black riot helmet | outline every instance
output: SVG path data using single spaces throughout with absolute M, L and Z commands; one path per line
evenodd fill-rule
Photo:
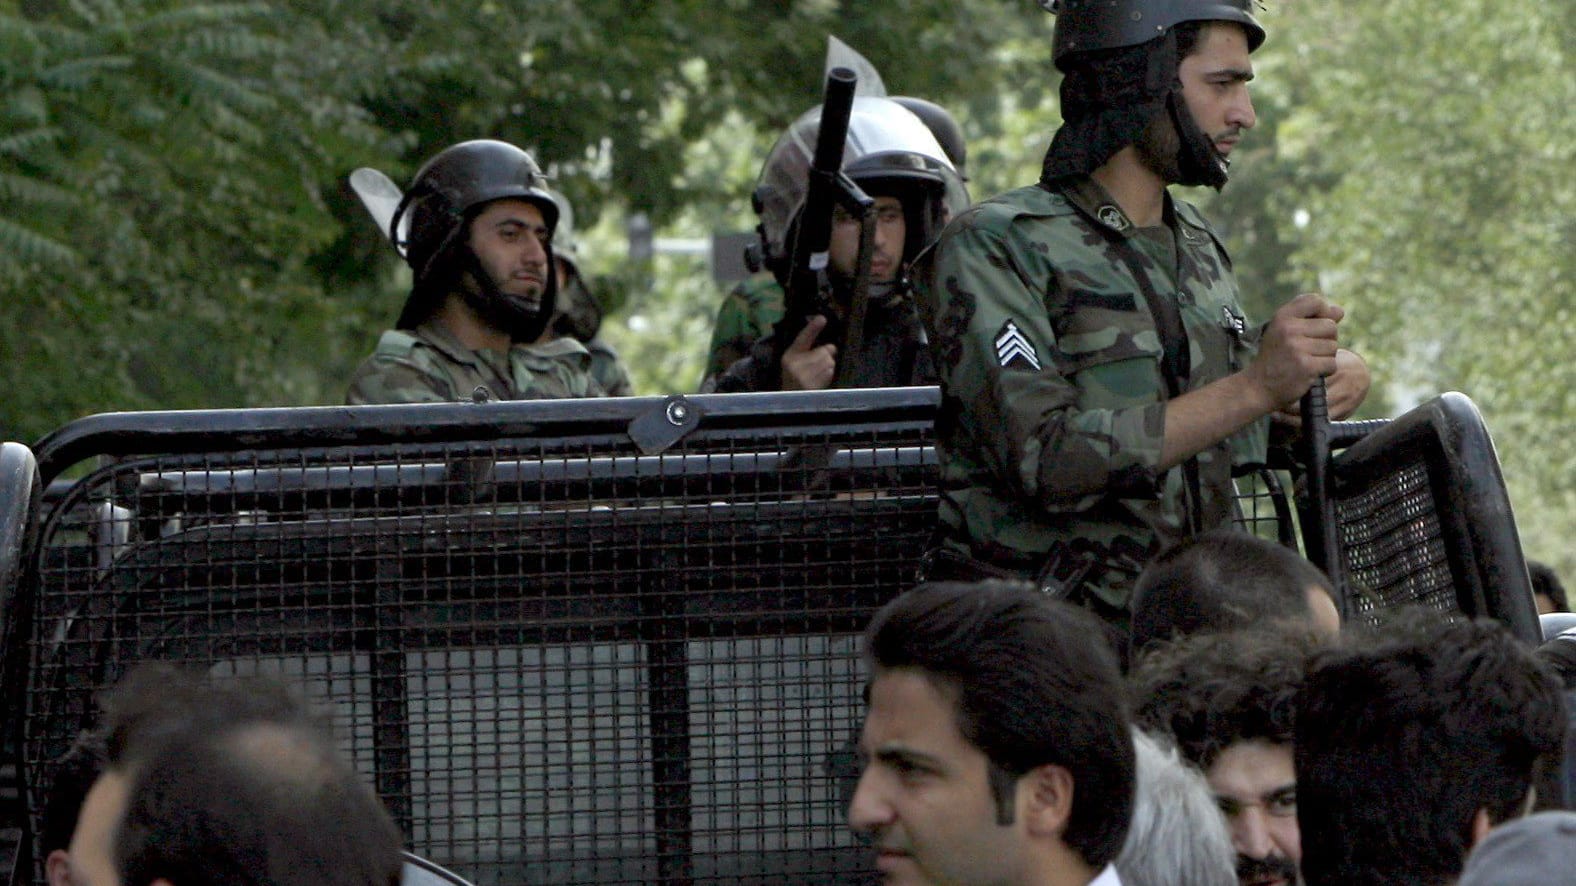
M 1266 32 L 1252 15 L 1251 7 L 1255 0 L 1041 0 L 1041 5 L 1057 16 L 1053 41 L 1053 61 L 1059 69 L 1066 70 L 1064 60 L 1069 54 L 1121 48 L 1146 43 L 1162 36 L 1179 23 L 1195 21 L 1221 21 L 1238 23 L 1246 30 L 1249 52 L 1256 50 L 1265 40 Z
M 487 298 L 502 298 L 481 268 L 468 246 L 468 224 L 486 205 L 500 199 L 521 199 L 538 208 L 549 231 L 555 230 L 560 210 L 545 186 L 545 176 L 530 154 L 513 145 L 497 140 L 472 140 L 453 145 L 428 160 L 417 172 L 390 222 L 389 237 L 402 249 L 414 276 L 412 291 L 396 326 L 403 329 L 413 328 L 427 318 L 459 282 L 461 272 L 474 269 Z M 555 274 L 548 273 L 540 315 L 540 328 L 510 330 L 516 340 L 534 340 L 551 316 L 556 292 Z M 408 237 L 402 241 L 397 236 L 408 216 Z M 548 246 L 549 269 L 553 256 Z
M 1042 181 L 1092 172 L 1122 148 L 1135 142 L 1144 128 L 1164 112 L 1175 129 L 1181 146 L 1177 157 L 1181 185 L 1224 186 L 1230 164 L 1201 130 L 1186 107 L 1177 73 L 1180 59 L 1176 26 L 1188 23 L 1227 22 L 1243 27 L 1250 53 L 1264 43 L 1265 31 L 1251 13 L 1252 0 L 1040 0 L 1042 6 L 1057 16 L 1053 41 L 1053 62 L 1065 75 L 1061 87 L 1064 126 L 1058 131 L 1047 154 Z

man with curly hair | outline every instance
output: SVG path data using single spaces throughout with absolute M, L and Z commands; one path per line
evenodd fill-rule
M 1300 882 L 1301 847 L 1297 816 L 1297 788 L 1293 752 L 1296 702 L 1311 656 L 1324 641 L 1309 628 L 1288 626 L 1189 636 L 1156 647 L 1140 659 L 1130 677 L 1136 720 L 1141 727 L 1173 738 L 1185 759 L 1202 770 L 1227 820 L 1237 856 L 1238 879 L 1242 886 L 1294 886 Z
M 1525 816 L 1536 800 L 1535 785 L 1563 751 L 1567 714 L 1559 681 L 1504 625 L 1487 619 L 1447 622 L 1434 611 L 1417 611 L 1386 622 L 1382 633 L 1315 658 L 1296 702 L 1295 771 L 1301 791 L 1300 822 L 1304 845 L 1303 872 L 1310 886 L 1382 886 L 1399 883 L 1439 886 L 1457 882 L 1469 852 L 1499 826 Z

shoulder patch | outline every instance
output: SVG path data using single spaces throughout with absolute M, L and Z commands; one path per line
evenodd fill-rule
M 1114 204 L 1104 204 L 1098 208 L 1096 215 L 1100 222 L 1118 232 L 1126 231 L 1132 226 L 1124 212 Z
M 999 365 L 1004 368 L 1037 371 L 1041 370 L 1041 364 L 1034 345 L 1021 331 L 1013 320 L 1008 319 L 994 338 L 994 346 Z

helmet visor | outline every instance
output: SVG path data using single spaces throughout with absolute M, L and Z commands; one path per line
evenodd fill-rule
M 843 170 L 852 180 L 903 178 L 936 183 L 950 212 L 956 214 L 969 204 L 965 185 L 932 133 L 916 115 L 888 98 L 861 96 L 854 100 L 843 156 Z M 780 256 L 786 254 L 786 232 L 805 201 L 815 144 L 819 130 L 821 110 L 818 106 L 800 117 L 777 142 L 764 165 L 757 187 L 761 218 L 771 253 Z

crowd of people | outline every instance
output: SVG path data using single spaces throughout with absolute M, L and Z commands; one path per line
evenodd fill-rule
M 1254 123 L 1251 55 L 1267 37 L 1248 0 L 1059 0 L 1053 49 L 1064 113 L 1037 183 L 971 205 L 961 130 L 943 108 L 918 98 L 859 96 L 850 110 L 842 171 L 869 203 L 832 208 L 827 247 L 795 266 L 823 107 L 805 112 L 770 150 L 754 192 L 764 273 L 730 293 L 720 311 L 703 389 L 721 392 L 939 384 L 940 531 L 917 586 L 880 609 L 866 629 L 867 696 L 847 805 L 848 825 L 871 844 L 871 866 L 888 883 L 1144 886 L 1558 883 L 1576 876 L 1576 814 L 1560 812 L 1576 637 L 1532 651 L 1496 623 L 1412 612 L 1377 625 L 1342 626 L 1341 601 L 1320 569 L 1286 548 L 1231 530 L 1234 474 L 1257 465 L 1293 426 L 1297 401 L 1322 379 L 1334 417 L 1351 414 L 1368 393 L 1368 367 L 1339 341 L 1343 310 L 1314 292 L 1297 296 L 1260 326 L 1245 318 L 1223 239 L 1170 185 L 1225 186 L 1231 153 Z M 106 702 L 106 721 L 57 765 L 41 840 L 50 882 L 83 886 L 216 883 L 395 884 L 407 875 L 391 819 L 298 696 L 271 684 L 213 684 L 160 669 L 135 672 Z M 630 375 L 598 335 L 601 314 L 578 267 L 569 206 L 523 149 L 481 139 L 448 147 L 420 167 L 385 230 L 412 270 L 412 288 L 396 322 L 351 379 L 350 404 L 626 395 Z M 1565 607 L 1557 579 L 1538 575 L 1548 608 Z

